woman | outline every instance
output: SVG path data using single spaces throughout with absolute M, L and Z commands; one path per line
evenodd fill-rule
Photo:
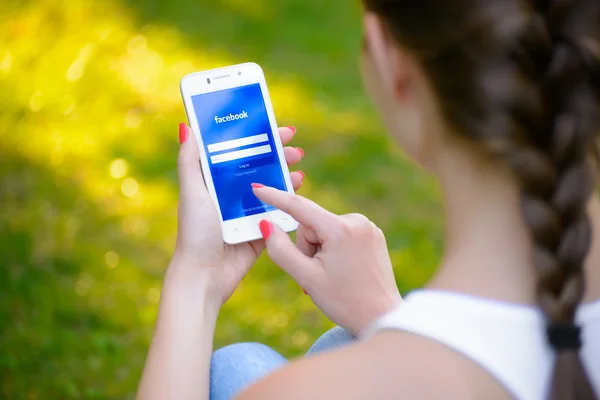
M 211 368 L 212 336 L 218 312 L 263 248 L 263 243 L 223 248 L 217 216 L 201 182 L 196 143 L 185 127 L 180 155 L 181 201 L 177 248 L 165 280 L 157 327 L 139 392 L 139 398 L 208 398 L 221 398 L 243 387 L 238 399 L 385 399 L 389 398 L 446 399 L 592 399 L 600 397 L 600 203 L 593 188 L 599 160 L 595 145 L 600 128 L 600 2 L 596 0 L 433 0 L 429 1 L 365 0 L 363 62 L 364 80 L 391 133 L 415 161 L 436 175 L 442 187 L 447 222 L 446 249 L 438 272 L 423 290 L 411 294 L 402 302 L 395 286 L 384 237 L 378 228 L 361 215 L 336 216 L 307 199 L 255 184 L 255 196 L 291 214 L 301 223 L 295 244 L 275 226 L 264 220 L 261 226 L 269 256 L 305 288 L 317 306 L 336 323 L 361 339 L 350 345 L 287 364 L 270 349 L 255 347 L 251 356 L 245 347 L 230 347 L 230 363 L 216 352 Z M 253 379 L 274 369 L 270 375 L 245 389 Z M 300 156 L 287 149 L 288 161 L 295 162 Z

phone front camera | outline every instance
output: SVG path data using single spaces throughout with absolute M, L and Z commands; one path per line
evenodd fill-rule
M 241 70 L 240 72 L 239 70 L 237 74 L 239 75 L 237 76 L 239 76 L 243 75 L 242 74 Z
M 207 83 L 210 84 L 211 84 L 211 82 L 210 78 L 207 78 Z

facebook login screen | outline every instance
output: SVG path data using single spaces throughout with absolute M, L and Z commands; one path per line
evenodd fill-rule
M 251 183 L 259 183 L 285 191 L 285 183 L 260 85 L 259 83 L 251 85 L 193 96 L 192 100 L 215 188 L 223 220 L 230 220 L 274 210 L 274 208 L 263 203 L 251 191 Z

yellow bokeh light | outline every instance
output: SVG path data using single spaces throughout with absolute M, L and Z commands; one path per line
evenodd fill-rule
M 43 93 L 39 91 L 38 90 L 31 98 L 29 103 L 29 107 L 32 111 L 36 112 L 41 110 L 43 108 L 44 104 Z
M 75 82 L 79 80 L 82 76 L 85 70 L 85 68 L 91 56 L 94 49 L 94 44 L 88 44 L 82 48 L 76 60 L 74 60 L 67 70 L 66 77 L 67 81 L 71 82 Z
M 114 268 L 118 265 L 120 258 L 119 254 L 114 251 L 110 251 L 105 254 L 105 262 L 108 268 Z
M 272 326 L 268 326 L 267 325 L 263 326 L 261 330 L 262 330 L 263 335 L 268 336 L 274 334 L 275 330 Z
M 122 229 L 124 233 L 140 236 L 144 236 L 148 232 L 149 228 L 147 220 L 145 218 L 138 216 L 128 216 L 123 220 L 122 225 Z
M 149 302 L 153 304 L 157 304 L 159 302 L 160 298 L 160 290 L 157 288 L 150 288 L 147 293 L 147 298 Z
M 94 279 L 90 274 L 86 273 L 84 273 L 76 283 L 75 286 L 75 292 L 81 296 L 85 296 L 90 290 L 94 284 Z
M 127 197 L 131 197 L 135 196 L 138 192 L 139 188 L 139 186 L 137 182 L 134 178 L 127 178 L 122 182 L 121 189 L 123 194 Z
M 90 287 L 86 286 L 85 282 L 80 280 L 80 281 L 77 282 L 75 286 L 75 291 L 81 296 L 82 296 L 86 295 Z
M 62 101 L 64 109 L 63 114 L 66 116 L 72 114 L 76 107 L 76 103 L 74 97 L 68 94 L 64 96 L 63 97 Z
M 307 343 L 308 339 L 308 335 L 303 331 L 296 331 L 292 336 L 292 341 L 295 346 L 300 347 L 301 347 Z
M 79 80 L 82 76 L 85 69 L 85 63 L 84 63 L 79 60 L 75 60 L 70 66 L 67 71 L 66 77 L 67 81 L 72 82 Z
M 12 64 L 13 58 L 11 53 L 7 52 L 4 56 L 0 62 L 0 71 L 5 72 L 9 72 L 12 66 Z
M 115 179 L 120 179 L 124 178 L 127 174 L 128 170 L 128 163 L 123 159 L 119 158 L 112 161 L 109 167 L 109 172 L 111 177 Z
M 136 55 L 146 50 L 147 46 L 147 42 L 145 37 L 142 35 L 136 35 L 130 39 L 127 45 L 127 49 L 129 54 L 132 55 Z
M 274 321 L 276 326 L 280 328 L 284 328 L 288 323 L 288 318 L 286 314 L 282 312 L 281 312 L 277 314 Z

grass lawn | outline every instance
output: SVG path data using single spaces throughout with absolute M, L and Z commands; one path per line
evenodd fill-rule
M 440 256 L 442 226 L 438 190 L 431 178 L 414 168 L 390 142 L 361 87 L 358 63 L 360 44 L 360 9 L 358 1 L 286 0 L 13 0 L 0 3 L 0 397 L 6 399 L 133 398 L 153 328 L 162 279 L 175 243 L 177 186 L 176 155 L 178 148 L 177 123 L 186 120 L 179 93 L 179 80 L 188 72 L 252 60 L 264 66 L 279 123 L 298 127 L 295 144 L 307 152 L 301 167 L 308 177 L 301 193 L 338 213 L 363 212 L 386 232 L 399 286 L 403 292 L 422 284 L 430 275 Z M 290 357 L 301 355 L 319 335 L 331 326 L 297 284 L 263 256 L 224 308 L 218 322 L 215 347 L 238 341 L 261 341 Z

